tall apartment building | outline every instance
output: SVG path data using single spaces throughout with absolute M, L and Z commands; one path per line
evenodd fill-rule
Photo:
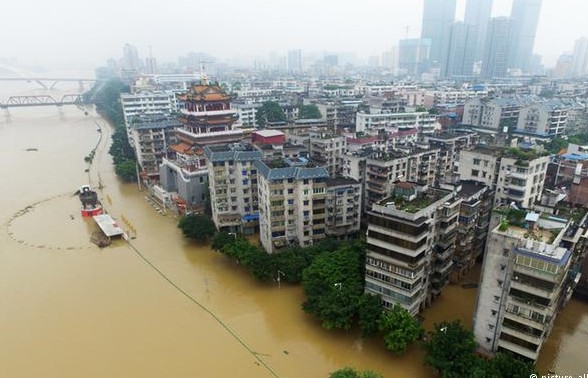
M 178 111 L 178 102 L 174 91 L 140 91 L 135 93 L 121 93 L 120 97 L 125 124 L 127 128 L 127 134 L 130 140 L 132 137 L 130 127 L 130 120 L 134 117 L 142 115 L 152 115 L 173 114 Z M 132 145 L 134 143 L 130 141 Z
M 573 75 L 580 76 L 588 73 L 588 38 L 583 37 L 576 40 L 574 45 L 574 49 L 572 57 L 571 68 L 571 72 Z
M 488 91 L 484 90 L 480 91 L 467 89 L 443 89 L 439 90 L 429 90 L 424 93 L 424 106 L 430 108 L 439 106 L 454 105 L 464 105 L 469 99 L 477 97 L 485 97 L 488 95 Z
M 310 168 L 306 166 L 308 162 L 305 158 L 292 158 L 288 159 L 267 161 L 258 160 L 254 162 L 258 175 L 259 209 L 260 241 L 268 253 L 275 253 L 290 245 L 307 246 L 319 241 L 326 236 L 326 183 L 329 176 L 327 170 L 321 167 Z
M 462 22 L 455 22 L 450 25 L 448 38 L 445 46 L 442 51 L 441 62 L 441 77 L 473 76 L 473 68 L 475 60 L 477 36 L 477 29 L 474 25 Z
M 419 75 L 427 70 L 429 65 L 431 44 L 431 39 L 423 38 L 421 39 L 401 39 L 399 42 L 398 64 L 400 69 L 405 71 L 409 75 L 414 76 Z
M 432 185 L 435 183 L 436 171 L 436 164 L 439 155 L 439 151 L 435 149 L 429 150 L 417 150 L 407 153 L 399 151 L 384 153 L 375 153 L 368 157 L 366 161 L 365 178 L 365 207 L 367 211 L 373 204 L 378 202 L 383 198 L 390 196 L 394 187 L 395 182 L 400 181 L 400 182 L 407 181 L 414 182 L 420 185 Z
M 310 132 L 309 153 L 310 158 L 319 166 L 323 167 L 328 170 L 329 175 L 333 177 L 341 174 L 343 170 L 343 156 L 346 150 L 346 137 L 339 135 L 335 135 L 331 133 L 319 132 Z
M 520 111 L 515 132 L 517 134 L 541 138 L 553 138 L 561 135 L 565 132 L 568 120 L 568 115 L 570 108 L 559 101 L 553 100 L 534 104 L 524 107 Z
M 356 132 L 364 132 L 372 130 L 384 129 L 388 131 L 397 131 L 398 128 L 418 128 L 420 134 L 425 135 L 433 134 L 438 126 L 436 116 L 427 112 L 384 113 L 375 113 L 377 114 L 366 113 L 359 111 L 356 116 Z
M 496 78 L 505 77 L 507 74 L 511 40 L 512 38 L 512 20 L 507 17 L 497 17 L 491 19 L 487 29 L 487 34 L 483 51 L 483 56 L 481 74 L 482 78 Z
M 513 28 L 511 48 L 509 56 L 510 60 L 509 68 L 518 68 L 525 73 L 530 73 L 531 63 L 537 27 L 542 4 L 542 0 L 513 0 L 511 12 L 511 16 Z
M 207 160 L 207 168 L 209 175 L 209 191 L 213 221 L 218 229 L 229 232 L 251 234 L 255 232 L 259 223 L 259 208 L 257 174 L 254 162 L 261 159 L 262 154 L 251 146 L 240 143 L 233 144 L 205 146 L 204 150 Z
M 365 285 L 366 292 L 380 295 L 384 306 L 388 308 L 398 304 L 414 315 L 429 305 L 433 298 L 448 284 L 451 267 L 460 201 L 452 191 L 433 189 L 422 190 L 412 183 L 405 182 L 397 184 L 391 197 L 374 204 L 368 214 L 367 250 Z
M 433 149 L 439 149 L 438 159 L 436 163 L 436 173 L 435 184 L 438 186 L 445 183 L 449 184 L 456 183 L 459 179 L 457 163 L 459 160 L 459 153 L 463 150 L 469 149 L 479 142 L 477 133 L 465 132 L 467 133 L 441 133 L 426 137 L 425 142 Z
M 150 177 L 158 177 L 160 173 L 160 167 L 167 152 L 168 146 L 176 143 L 175 130 L 182 125 L 175 117 L 168 115 L 138 115 L 129 119 L 130 132 L 132 137 L 129 141 L 133 143 L 133 147 L 139 164 L 143 173 Z
M 475 43 L 476 49 L 474 57 L 476 61 L 482 60 L 483 56 L 483 50 L 486 39 L 486 35 L 491 17 L 493 0 L 468 0 L 466 3 L 464 22 L 475 26 L 477 30 L 477 34 Z
M 488 186 L 477 182 L 467 181 L 463 181 L 458 184 L 456 188 L 457 194 L 462 200 L 460 206 L 456 239 L 452 270 L 450 274 L 450 278 L 452 282 L 459 282 L 462 277 L 474 266 L 476 262 L 484 252 L 493 203 L 494 194 Z
M 571 296 L 573 288 L 579 277 L 571 270 L 573 257 L 570 250 L 559 246 L 569 227 L 568 221 L 545 214 L 525 213 L 518 219 L 512 217 L 510 209 L 502 209 L 503 218 L 499 225 L 491 231 L 488 241 L 483 266 L 474 319 L 474 332 L 476 340 L 482 349 L 488 352 L 508 351 L 531 361 L 535 361 L 552 328 L 554 322 L 559 312 Z
M 458 174 L 461 181 L 473 181 L 481 183 L 495 190 L 498 180 L 498 175 L 500 167 L 500 161 L 504 149 L 479 145 L 469 150 L 460 151 L 458 165 Z
M 339 238 L 347 238 L 359 232 L 360 228 L 362 197 L 362 186 L 360 182 L 349 178 L 339 178 L 329 178 L 326 183 L 326 212 L 327 216 L 326 221 L 326 233 L 328 237 Z
M 499 98 L 474 98 L 466 102 L 464 106 L 463 120 L 462 124 L 473 126 L 477 131 L 486 132 L 504 132 L 504 128 L 508 126 L 514 126 L 518 120 L 521 108 L 530 103 L 530 99 L 520 98 L 503 97 Z
M 547 166 L 551 158 L 548 156 L 524 156 L 519 153 L 512 154 L 508 148 L 500 161 L 500 168 L 495 197 L 495 205 L 503 204 L 504 205 L 515 203 L 517 207 L 531 209 L 536 202 L 540 202 L 542 194 L 547 170 Z
M 509 205 L 513 203 L 519 208 L 532 208 L 535 202 L 540 202 L 547 171 L 547 166 L 551 158 L 537 153 L 532 150 L 523 150 L 519 148 L 511 148 L 505 149 L 482 147 L 477 147 L 471 150 L 462 151 L 460 155 L 458 172 L 461 180 L 479 182 L 495 190 L 495 205 Z
M 421 38 L 425 38 L 431 40 L 430 56 L 430 60 L 434 62 L 438 62 L 442 61 L 443 49 L 450 37 L 450 25 L 455 21 L 456 5 L 456 0 L 424 0 L 422 19 Z

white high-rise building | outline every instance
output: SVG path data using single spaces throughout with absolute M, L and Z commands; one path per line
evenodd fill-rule
M 572 74 L 580 76 L 588 73 L 588 38 L 583 37 L 575 41 L 572 64 Z

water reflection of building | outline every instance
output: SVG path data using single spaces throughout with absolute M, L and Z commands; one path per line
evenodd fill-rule
M 227 94 L 217 85 L 210 85 L 205 75 L 200 83 L 192 84 L 188 91 L 177 95 L 180 112 L 179 120 L 183 126 L 177 130 L 176 136 L 179 143 L 171 146 L 168 151 L 168 156 L 164 158 L 160 170 L 160 178 L 162 187 L 167 191 L 176 192 L 179 199 L 189 207 L 201 207 L 205 204 L 208 182 L 208 175 L 206 159 L 203 146 L 207 145 L 239 142 L 244 138 L 242 129 L 233 129 L 233 124 L 238 120 L 238 114 L 231 106 L 231 96 Z

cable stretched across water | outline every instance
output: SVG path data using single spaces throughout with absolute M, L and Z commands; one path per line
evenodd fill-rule
M 172 286 L 192 302 L 206 312 L 232 336 L 236 340 L 270 373 L 275 377 L 279 378 L 281 376 L 273 370 L 259 355 L 259 354 L 249 347 L 244 340 L 214 313 L 174 282 L 147 258 L 129 241 L 128 245 L 135 253 L 138 256 Z

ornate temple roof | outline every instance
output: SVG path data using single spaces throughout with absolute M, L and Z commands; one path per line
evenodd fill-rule
M 224 92 L 222 88 L 218 85 L 206 85 L 193 83 L 188 91 L 188 92 L 176 95 L 180 101 L 188 101 L 192 102 L 205 101 L 205 102 L 212 101 L 231 101 L 231 96 Z

